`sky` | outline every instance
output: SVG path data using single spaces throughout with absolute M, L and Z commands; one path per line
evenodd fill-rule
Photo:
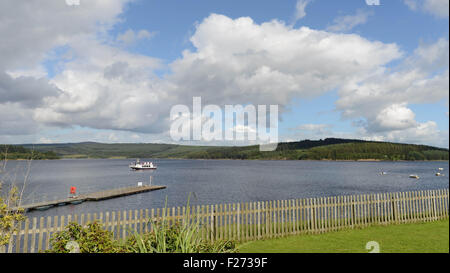
M 192 107 L 193 97 L 201 97 L 203 105 L 214 104 L 222 108 L 226 105 L 279 105 L 278 137 L 281 142 L 338 137 L 432 145 L 449 148 L 449 0 L 348 0 L 342 1 L 320 0 L 250 0 L 240 1 L 228 0 L 164 1 L 142 0 L 1 0 L 0 8 L 0 143 L 14 144 L 29 143 L 58 143 L 92 141 L 100 142 L 175 143 L 170 134 L 171 126 L 170 111 L 173 106 L 180 104 Z M 252 142 L 203 141 L 181 141 L 185 144 L 220 145 L 244 145 Z

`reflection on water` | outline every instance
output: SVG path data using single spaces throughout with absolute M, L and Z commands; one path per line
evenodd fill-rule
M 163 207 L 167 195 L 169 206 L 181 206 L 186 204 L 189 192 L 196 193 L 190 204 L 208 204 L 255 201 L 354 194 L 449 188 L 449 162 L 341 162 L 319 161 L 252 161 L 218 160 L 161 160 L 141 159 L 155 162 L 158 167 L 156 171 L 130 171 L 128 159 L 108 159 L 84 160 L 33 161 L 25 191 L 26 202 L 37 200 L 67 197 L 71 186 L 77 187 L 77 194 L 128 186 L 134 186 L 141 182 L 145 184 L 166 185 L 166 189 L 97 202 L 85 202 L 81 204 L 55 207 L 45 211 L 28 212 L 29 216 L 36 216 L 136 209 L 158 207 Z M 22 182 L 26 168 L 26 161 L 9 161 L 6 172 L 2 174 L 4 180 Z M 417 174 L 421 179 L 410 179 L 409 174 Z M 445 176 L 435 176 L 437 171 Z M 438 171 L 438 167 L 445 170 Z

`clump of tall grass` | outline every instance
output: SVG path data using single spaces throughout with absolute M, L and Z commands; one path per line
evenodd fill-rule
M 130 252 L 147 253 L 206 253 L 204 252 L 216 253 L 237 252 L 236 247 L 234 242 L 230 241 L 224 241 L 220 240 L 215 242 L 210 242 L 202 238 L 200 231 L 201 227 L 201 223 L 195 213 L 191 215 L 190 206 L 190 194 L 189 194 L 186 209 L 182 216 L 182 220 L 172 225 L 171 226 L 165 214 L 159 219 L 150 219 L 153 226 L 153 232 L 142 234 L 135 232 L 130 236 L 125 244 Z M 167 197 L 166 199 L 164 212 L 167 210 Z

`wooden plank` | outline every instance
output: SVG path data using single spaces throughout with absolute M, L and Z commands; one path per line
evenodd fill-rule
M 315 198 L 311 198 L 311 213 L 312 225 L 311 230 L 314 234 L 316 231 L 317 226 L 316 219 L 317 219 L 316 212 L 316 200 Z
M 151 210 L 151 217 L 150 215 L 151 221 L 150 228 L 150 232 L 152 232 L 156 229 L 154 229 L 155 221 L 155 210 L 153 207 Z
M 224 225 L 222 217 L 223 217 L 223 209 L 222 204 L 220 204 L 217 206 L 218 210 L 217 216 L 218 218 L 218 240 L 223 240 L 223 227 Z
M 325 219 L 325 232 L 328 232 L 331 228 L 331 220 L 330 211 L 331 213 L 329 197 L 324 197 L 325 215 L 324 213 Z
M 325 215 L 324 213 L 325 219 L 325 231 L 327 232 L 329 231 L 331 226 L 330 207 L 329 197 L 325 197 L 324 199 L 325 207 Z
M 116 220 L 115 224 L 116 232 L 116 240 L 119 240 L 120 239 L 121 229 L 121 220 L 122 214 L 121 216 L 121 211 L 117 211 L 117 219 L 114 220 Z M 114 219 L 116 215 L 115 216 L 115 212 L 113 215 L 113 219 Z
M 417 191 L 413 191 L 412 194 L 412 201 L 413 217 L 413 222 L 417 222 L 419 215 L 418 216 L 419 212 L 417 198 Z
M 240 215 L 241 205 L 239 202 L 237 205 L 237 237 L 238 241 L 241 241 L 241 226 Z
M 281 200 L 280 203 L 280 214 L 281 220 L 280 218 L 281 226 L 281 236 L 285 236 L 285 218 L 284 211 L 285 207 L 284 200 Z
M 167 187 L 165 186 L 152 186 L 144 185 L 146 186 L 130 187 L 122 188 L 102 191 L 96 192 L 80 195 L 75 198 L 67 198 L 56 200 L 47 201 L 34 203 L 21 206 L 24 210 L 30 210 L 35 209 L 39 207 L 61 205 L 68 204 L 75 201 L 97 201 L 109 199 L 146 192 L 164 189 Z M 13 207 L 10 211 L 15 211 L 19 208 Z
M 262 232 L 261 227 L 262 229 L 261 222 L 261 203 L 259 200 L 257 203 L 257 218 L 258 232 L 257 237 L 258 235 L 258 239 L 261 239 L 262 235 Z
M 405 216 L 404 199 L 403 192 L 399 192 L 401 193 L 398 193 L 399 203 L 399 208 L 400 222 L 403 223 L 405 222 Z
M 109 219 L 110 217 L 110 212 L 106 212 L 105 215 L 104 226 L 106 230 L 111 232 Z
M 227 233 L 226 238 L 227 240 L 231 240 L 232 236 L 231 237 L 232 232 L 231 215 L 231 204 L 229 203 L 227 204 L 225 204 L 226 215 L 227 221 L 227 229 L 226 227 Z
M 427 212 L 427 221 L 431 221 L 432 219 L 432 209 L 430 198 L 431 200 L 430 195 L 428 190 L 426 190 L 425 193 L 426 202 Z
M 332 197 L 333 211 L 333 221 L 334 221 L 332 230 L 335 231 L 339 230 L 340 226 L 339 227 L 340 220 L 339 222 L 340 214 L 339 198 L 338 196 L 334 196 Z
M 425 221 L 427 221 L 427 204 L 426 200 L 425 191 L 422 190 L 421 193 L 422 212 L 423 218 L 422 220 Z
M 125 240 L 126 236 L 127 229 L 126 231 L 127 225 L 127 216 L 128 212 L 125 210 L 123 210 L 122 214 L 121 225 L 122 235 L 121 239 L 124 240 Z
M 444 202 L 445 200 L 444 205 L 445 217 L 448 218 L 449 216 L 449 208 L 448 210 L 449 202 L 449 189 L 444 190 L 445 194 L 444 192 L 445 195 Z
M 37 219 L 36 217 L 33 217 L 33 221 L 31 235 L 30 252 L 30 253 L 34 253 L 35 252 L 36 236 Z
M 303 216 L 304 218 L 303 209 L 303 200 L 305 199 L 301 198 L 303 199 L 297 199 L 297 208 L 298 224 L 297 222 L 298 230 L 298 234 L 301 234 L 303 231 L 303 225 L 305 221 L 304 222 Z
M 435 194 L 436 209 L 437 211 L 436 210 L 437 219 L 441 219 L 442 206 L 441 203 L 441 190 L 434 190 Z
M 51 216 L 48 216 L 47 218 L 46 233 L 46 237 L 45 248 L 42 250 L 47 250 L 49 249 L 51 233 Z
M 215 231 L 214 233 L 215 237 L 215 241 L 217 241 L 219 238 L 218 233 L 219 235 L 219 227 L 218 223 L 219 221 L 218 217 L 219 218 L 218 211 L 218 207 L 217 203 L 214 207 L 214 218 L 213 216 L 214 224 Z
M 151 225 L 150 220 L 149 209 L 145 209 L 145 216 L 143 224 L 144 222 L 144 232 L 147 233 L 149 232 L 149 226 Z
M 412 222 L 412 210 L 413 206 L 412 205 L 412 200 L 411 193 L 410 191 L 405 193 L 407 205 L 407 222 L 410 223 Z
M 343 211 L 342 209 L 343 205 L 343 201 L 341 196 L 337 196 L 336 199 L 336 204 L 337 224 L 337 230 L 340 230 L 342 227 L 342 221 L 341 219 L 343 215 Z
M 200 209 L 200 213 L 199 213 L 200 215 L 201 233 L 201 237 L 204 241 L 206 238 L 206 227 L 204 217 L 204 209 L 205 211 L 204 205 L 201 205 Z
M 434 213 L 433 218 L 433 220 L 437 220 L 438 219 L 437 214 L 436 199 L 436 193 L 435 191 L 431 191 L 430 193 L 432 197 L 433 209 Z
M 205 207 L 205 218 L 206 235 L 206 239 L 210 241 L 211 239 L 211 234 L 212 230 L 210 224 L 210 216 L 209 207 L 207 204 Z
M 291 199 L 287 202 L 289 202 L 289 211 L 290 217 L 289 215 L 290 229 L 290 233 L 291 235 L 295 234 L 295 210 L 294 201 L 295 200 Z
M 22 229 L 22 222 L 18 222 L 17 225 L 15 233 L 15 240 L 16 238 L 15 247 L 15 251 L 16 253 L 20 253 L 21 241 L 21 233 L 23 232 Z
M 118 239 L 118 235 L 119 231 L 118 230 L 118 226 L 116 220 L 116 213 L 114 210 L 111 215 L 111 231 L 113 234 L 113 238 Z
M 236 213 L 236 207 L 237 207 L 235 203 L 232 203 L 230 206 L 231 219 L 232 229 L 232 237 L 231 235 L 232 240 L 236 240 L 237 228 L 236 229 L 237 224 Z
M 294 199 L 293 202 L 293 207 L 294 223 L 293 222 L 294 228 L 294 234 L 298 234 L 299 232 L 298 227 L 299 229 L 299 208 L 298 199 Z
M 253 234 L 253 238 L 256 239 L 258 238 L 257 223 L 257 207 L 256 202 L 252 202 L 252 209 L 251 213 L 252 217 L 252 224 Z
M 268 201 L 264 201 L 263 203 L 264 221 L 264 227 L 263 238 L 268 238 L 269 232 L 268 234 L 269 230 L 268 213 Z
M 28 249 L 29 233 L 29 228 L 30 222 L 29 218 L 26 218 L 25 222 L 24 237 L 23 253 L 28 253 Z

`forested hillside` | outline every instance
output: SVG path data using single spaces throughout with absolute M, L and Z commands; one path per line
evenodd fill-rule
M 167 144 L 109 144 L 89 142 L 81 143 L 23 145 L 27 148 L 34 149 L 49 156 L 55 155 L 67 158 L 164 158 L 220 159 L 263 159 L 314 160 L 448 160 L 450 152 L 446 149 L 423 145 L 404 144 L 347 139 L 328 138 L 321 140 L 307 140 L 295 142 L 280 143 L 275 151 L 269 152 L 260 152 L 258 146 L 194 146 Z M 54 154 L 45 154 L 50 152 Z

